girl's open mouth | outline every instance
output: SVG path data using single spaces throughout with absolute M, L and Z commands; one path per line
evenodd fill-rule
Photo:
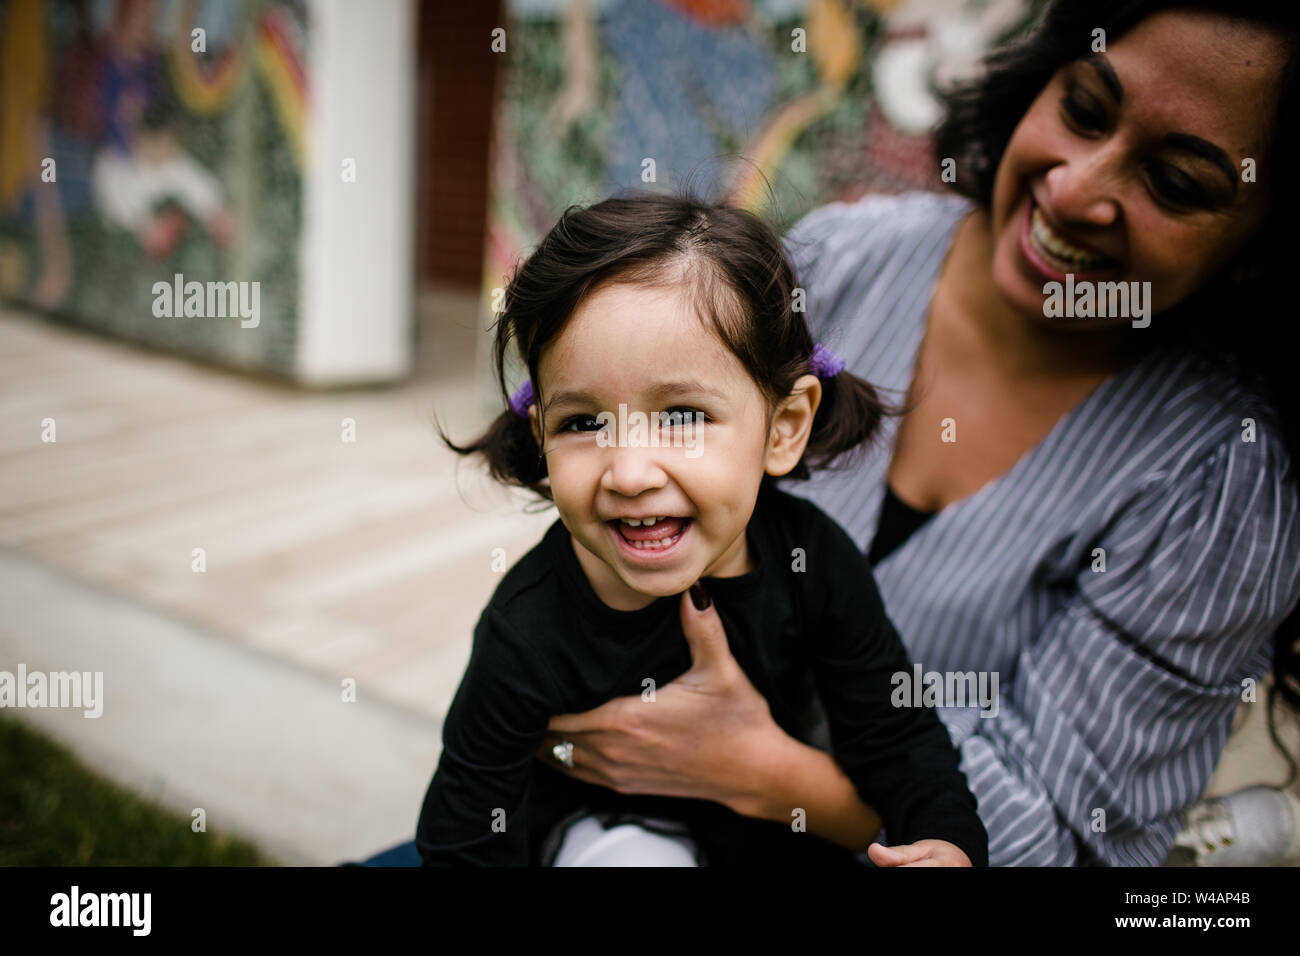
M 677 552 L 692 522 L 692 518 L 680 517 L 662 517 L 636 525 L 631 525 L 620 519 L 610 520 L 607 524 L 621 552 L 631 560 L 641 562 L 664 560 Z

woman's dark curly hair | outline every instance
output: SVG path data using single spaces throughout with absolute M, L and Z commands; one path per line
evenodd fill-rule
M 1279 415 L 1293 475 L 1300 482 L 1300 395 L 1289 355 L 1277 345 L 1295 320 L 1287 279 L 1296 245 L 1291 233 L 1300 214 L 1295 165 L 1300 131 L 1300 3 L 1284 0 L 1056 0 L 1026 35 L 989 55 L 980 77 L 945 93 L 947 111 L 935 134 L 936 155 L 956 158 L 959 174 L 952 188 L 988 209 L 998 166 L 1015 128 L 1058 69 L 1092 54 L 1093 30 L 1101 28 L 1110 43 L 1153 14 L 1168 10 L 1201 11 L 1271 29 L 1283 38 L 1289 48 L 1281 76 L 1276 115 L 1266 153 L 1257 164 L 1259 180 L 1269 191 L 1269 210 L 1260 227 L 1227 264 L 1149 330 L 1153 341 L 1162 336 L 1185 338 L 1215 362 L 1252 384 L 1271 401 Z M 1273 657 L 1274 686 L 1267 709 L 1269 734 L 1291 768 L 1286 786 L 1296 778 L 1297 764 L 1277 736 L 1274 711 L 1279 698 L 1300 712 L 1300 611 L 1298 607 L 1276 632 Z M 1224 316 L 1241 316 L 1243 320 L 1224 321 Z
M 814 344 L 802 308 L 795 272 L 777 233 L 758 217 L 741 209 L 693 197 L 632 190 L 585 207 L 571 205 L 509 281 L 495 331 L 494 366 L 502 397 L 508 399 L 507 364 L 514 345 L 533 384 L 540 413 L 548 385 L 539 379 L 540 358 L 584 300 L 604 284 L 611 282 L 680 287 L 693 303 L 699 316 L 739 360 L 767 399 L 769 418 L 779 402 L 789 396 L 798 378 L 809 373 Z M 849 462 L 875 437 L 883 417 L 895 410 L 884 404 L 871 384 L 843 370 L 837 375 L 822 379 L 822 397 L 803 456 L 786 478 L 807 479 L 813 470 Z M 494 478 L 552 500 L 546 465 L 528 419 L 506 408 L 475 441 L 463 446 L 453 443 L 438 425 L 443 442 L 462 455 L 481 454 Z

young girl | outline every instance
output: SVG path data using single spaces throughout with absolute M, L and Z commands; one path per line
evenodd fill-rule
M 704 800 L 623 794 L 572 779 L 535 757 L 552 715 L 585 711 L 618 696 L 635 695 L 652 708 L 655 691 L 691 667 L 678 607 L 688 589 L 715 602 L 733 655 L 788 734 L 831 752 L 896 843 L 930 842 L 933 862 L 987 866 L 987 837 L 946 730 L 931 708 L 891 704 L 896 675 L 911 675 L 911 662 L 883 607 L 868 565 L 849 536 L 815 505 L 775 487 L 777 477 L 802 478 L 870 442 L 885 411 L 870 384 L 843 372 L 843 361 L 810 338 L 793 272 L 777 234 L 750 213 L 682 197 L 641 193 L 568 210 L 510 282 L 497 330 L 494 360 L 504 396 L 506 356 L 514 341 L 531 376 L 480 439 L 455 451 L 485 456 L 493 477 L 553 500 L 560 518 L 501 581 L 476 628 L 470 662 L 444 722 L 442 756 L 423 803 L 415 840 L 425 865 L 550 865 L 568 821 L 593 813 L 607 826 L 628 821 L 690 835 L 700 864 L 858 863 L 855 852 L 813 835 L 801 808 L 791 807 L 790 823 L 753 819 Z

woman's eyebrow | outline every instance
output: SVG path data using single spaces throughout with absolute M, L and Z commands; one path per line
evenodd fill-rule
M 1235 196 L 1238 190 L 1238 185 L 1236 168 L 1224 150 L 1212 143 L 1200 137 L 1184 133 L 1170 133 L 1165 138 L 1165 143 L 1175 148 L 1184 150 L 1213 163 L 1220 168 L 1228 180 Z M 1106 57 L 1101 54 L 1094 54 L 1084 60 L 1097 74 L 1117 103 L 1122 102 L 1124 93 L 1123 85 Z
M 1123 86 L 1113 68 L 1106 57 L 1101 54 L 1094 54 L 1083 61 L 1091 66 L 1105 85 L 1117 103 L 1122 102 L 1124 94 Z

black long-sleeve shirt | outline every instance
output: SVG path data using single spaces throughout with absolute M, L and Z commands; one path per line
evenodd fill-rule
M 708 800 L 622 794 L 574 780 L 534 759 L 551 715 L 583 712 L 619 696 L 638 695 L 652 708 L 648 687 L 661 688 L 688 669 L 691 662 L 679 615 L 680 596 L 660 598 L 637 612 L 612 610 L 597 598 L 579 564 L 567 529 L 557 519 L 539 544 L 508 571 L 477 623 L 469 665 L 444 722 L 442 757 L 428 789 L 417 826 L 417 846 L 426 865 L 525 865 L 538 863 L 542 831 L 579 806 L 684 821 L 711 865 L 787 862 L 855 862 L 850 853 L 788 823 L 747 818 Z M 892 705 L 892 675 L 911 672 L 911 661 L 883 606 L 865 558 L 843 530 L 814 504 L 764 483 L 746 532 L 754 568 L 743 576 L 703 579 L 718 610 L 733 657 L 768 703 L 775 722 L 794 738 L 819 746 L 818 725 L 829 732 L 829 751 L 867 804 L 878 812 L 893 844 L 940 838 L 959 846 L 976 866 L 987 866 L 987 836 L 946 729 L 931 708 Z

